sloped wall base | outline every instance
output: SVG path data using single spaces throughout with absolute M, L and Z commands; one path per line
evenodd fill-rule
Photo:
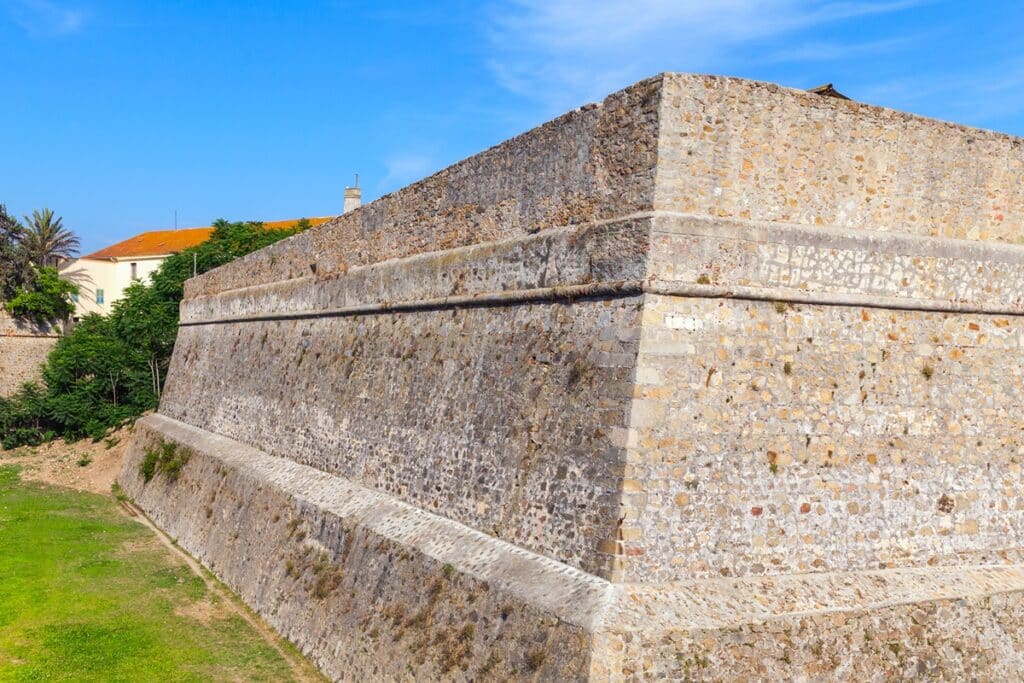
M 1024 567 L 1017 565 L 848 572 L 683 582 L 658 586 L 612 583 L 349 482 L 157 414 L 139 422 L 120 479 L 122 487 L 155 522 L 219 577 L 335 680 L 638 680 L 655 677 L 679 680 L 764 679 L 863 679 L 875 677 L 1018 678 L 1024 670 Z M 188 459 L 175 478 L 161 471 L 145 483 L 139 468 L 147 453 L 169 442 Z

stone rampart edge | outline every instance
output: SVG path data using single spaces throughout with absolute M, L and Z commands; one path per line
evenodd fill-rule
M 645 288 L 642 282 L 634 280 L 590 285 L 573 285 L 545 288 L 484 293 L 413 301 L 375 303 L 334 309 L 300 311 L 254 315 L 233 316 L 215 319 L 195 320 L 180 323 L 182 327 L 248 322 L 339 317 L 395 312 L 405 312 L 476 306 L 494 306 L 591 298 L 613 298 L 633 296 L 644 292 Z
M 233 317 L 245 314 L 347 309 L 378 304 L 405 306 L 412 302 L 433 302 L 491 296 L 499 292 L 512 292 L 638 279 L 644 275 L 649 233 L 649 215 L 637 215 L 545 231 L 540 233 L 379 262 L 324 277 L 307 276 L 187 298 L 181 304 L 181 319 L 188 322 Z
M 414 548 L 439 562 L 484 581 L 589 632 L 647 631 L 652 632 L 731 628 L 746 624 L 810 615 L 878 610 L 895 606 L 1024 591 L 1024 564 L 908 568 L 725 579 L 704 579 L 660 585 L 615 584 L 348 481 L 250 447 L 156 413 L 141 420 L 145 426 L 181 444 L 240 469 L 308 504 L 317 506 L 402 545 Z
M 937 236 L 925 236 L 874 229 L 860 229 L 850 227 L 750 220 L 734 218 L 718 218 L 689 213 L 664 210 L 657 210 L 634 216 L 655 218 L 654 232 L 712 237 L 733 237 L 755 242 L 818 243 L 837 248 L 864 248 L 904 255 L 961 258 L 1022 264 L 1024 260 L 1024 245 L 1001 242 L 971 240 Z

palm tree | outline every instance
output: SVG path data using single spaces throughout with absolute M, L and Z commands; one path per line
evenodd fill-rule
M 62 217 L 55 217 L 52 210 L 45 208 L 40 211 L 33 211 L 32 217 L 25 216 L 26 231 L 20 242 L 21 247 L 32 262 L 40 267 L 49 266 L 57 266 L 63 260 L 73 258 L 77 253 L 79 246 L 79 239 L 74 233 L 62 226 Z

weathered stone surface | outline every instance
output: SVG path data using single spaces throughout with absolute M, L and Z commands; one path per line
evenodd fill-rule
M 1024 149 L 1019 139 L 738 79 L 667 75 L 642 82 L 318 228 L 189 282 L 177 346 L 159 414 L 143 421 L 121 479 L 149 513 L 335 678 L 753 679 L 1018 678 L 1024 671 L 1024 538 L 1021 428 L 1024 271 Z M 165 441 L 193 454 L 178 475 L 139 476 L 146 450 Z
M 58 337 L 56 330 L 46 325 L 39 325 L 29 321 L 13 318 L 0 307 L 0 397 L 6 397 L 15 393 L 24 383 L 38 379 L 40 369 L 56 342 Z
M 608 584 L 588 574 L 522 551 L 517 547 L 318 470 L 267 455 L 238 443 L 157 415 L 139 422 L 120 482 L 179 543 L 240 592 L 243 598 L 306 652 L 326 673 L 339 680 L 357 677 L 424 679 L 538 675 L 551 680 L 584 679 L 589 665 L 589 639 L 586 634 L 603 605 Z M 137 471 L 146 449 L 170 442 L 187 454 L 188 463 L 175 482 L 161 476 L 147 485 Z
M 349 213 L 341 215 L 327 225 L 289 239 L 190 281 L 186 291 L 192 296 L 315 274 L 319 277 L 346 272 L 350 267 L 530 234 L 546 229 L 613 219 L 652 208 L 657 155 L 661 77 L 650 79 L 608 97 L 601 105 L 579 109 Z
M 1019 418 L 1015 406 L 1024 402 L 1022 368 L 1006 365 L 1005 358 L 1021 353 L 1022 317 L 913 311 L 649 295 L 645 298 L 627 477 L 644 483 L 642 493 L 624 503 L 624 580 L 667 581 L 695 577 L 1020 561 L 1024 534 Z
M 181 330 L 161 409 L 163 414 L 373 488 L 570 564 L 601 574 L 609 561 L 595 546 L 614 534 L 624 443 L 616 437 L 626 431 L 639 327 L 638 298 L 607 301 L 465 308 L 185 327 Z M 287 419 L 273 418 L 287 409 Z
M 736 78 L 667 74 L 661 80 L 656 209 L 703 216 L 801 224 L 1019 244 L 1024 236 L 1024 144 L 1021 138 L 929 119 L 897 111 Z

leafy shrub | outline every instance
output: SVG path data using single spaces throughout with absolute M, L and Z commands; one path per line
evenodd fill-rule
M 165 444 L 165 452 L 164 456 L 161 460 L 161 470 L 172 482 L 177 480 L 181 470 L 189 461 L 192 453 L 186 449 L 173 447 L 173 444 Z M 167 456 L 167 445 L 171 446 L 169 458 Z

